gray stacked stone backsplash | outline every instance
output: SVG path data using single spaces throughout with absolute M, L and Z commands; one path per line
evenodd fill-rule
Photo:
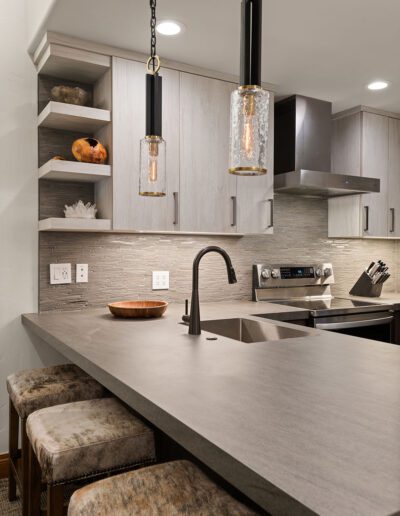
M 275 222 L 274 235 L 235 237 L 175 235 L 137 234 L 41 233 L 40 238 L 40 311 L 67 310 L 103 306 L 114 300 L 146 298 L 180 302 L 191 295 L 191 269 L 194 256 L 203 247 L 212 244 L 225 248 L 230 255 L 237 273 L 238 283 L 232 286 L 227 283 L 225 266 L 220 256 L 211 254 L 202 259 L 200 271 L 200 301 L 214 301 L 251 298 L 251 266 L 256 261 L 300 263 L 329 261 L 333 263 L 336 282 L 334 295 L 346 294 L 370 260 L 381 259 L 390 265 L 392 276 L 384 287 L 384 292 L 395 292 L 398 281 L 397 272 L 400 264 L 397 241 L 391 240 L 327 239 L 327 201 L 277 194 L 275 203 Z M 66 262 L 72 264 L 73 283 L 68 285 L 49 285 L 49 263 Z M 170 270 L 170 289 L 166 291 L 151 291 L 152 270 Z M 75 263 L 89 263 L 89 284 L 75 284 Z

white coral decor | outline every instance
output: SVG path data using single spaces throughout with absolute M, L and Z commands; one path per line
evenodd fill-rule
M 92 204 L 89 202 L 85 205 L 81 199 L 79 201 L 71 206 L 65 205 L 64 213 L 66 218 L 74 218 L 95 219 L 96 217 L 97 209 L 95 204 Z

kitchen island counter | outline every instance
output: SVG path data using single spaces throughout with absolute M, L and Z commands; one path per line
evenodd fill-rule
M 23 315 L 23 324 L 66 357 L 84 369 L 144 417 L 258 504 L 273 514 L 388 515 L 400 510 L 400 347 L 338 334 L 308 329 L 309 334 L 303 337 L 248 344 L 222 337 L 215 341 L 206 340 L 212 335 L 203 331 L 201 336 L 189 336 L 186 326 L 180 325 L 183 305 L 171 304 L 163 318 L 151 320 L 117 320 L 104 309 Z M 276 312 L 292 312 L 294 318 L 307 317 L 303 310 L 267 303 L 228 302 L 201 304 L 202 320 L 239 317 L 261 320 L 256 316 Z M 285 327 L 289 323 L 275 323 Z

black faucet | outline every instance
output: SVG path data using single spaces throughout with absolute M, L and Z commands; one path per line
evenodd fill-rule
M 225 250 L 217 246 L 208 246 L 200 251 L 195 258 L 193 264 L 192 289 L 192 293 L 189 323 L 189 334 L 194 335 L 201 335 L 200 318 L 199 293 L 198 291 L 199 265 L 201 258 L 206 254 L 210 252 L 215 252 L 220 254 L 224 258 L 227 269 L 229 283 L 232 284 L 237 282 L 236 275 L 229 256 Z

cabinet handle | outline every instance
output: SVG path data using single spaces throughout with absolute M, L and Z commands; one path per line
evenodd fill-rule
M 235 196 L 231 196 L 232 204 L 232 221 L 231 226 L 234 227 L 237 225 L 237 197 Z
M 270 223 L 267 228 L 269 228 L 273 227 L 274 223 L 274 209 L 273 211 L 274 205 L 274 199 L 270 198 L 272 199 L 268 199 L 268 201 L 270 204 Z
M 395 210 L 394 208 L 390 208 L 391 220 L 391 227 L 390 231 L 392 234 L 395 230 Z
M 177 192 L 173 192 L 174 206 L 174 217 L 173 224 L 176 225 L 178 224 L 179 220 L 179 193 Z
M 368 231 L 369 229 L 369 206 L 364 206 L 365 214 L 365 220 L 364 231 Z

